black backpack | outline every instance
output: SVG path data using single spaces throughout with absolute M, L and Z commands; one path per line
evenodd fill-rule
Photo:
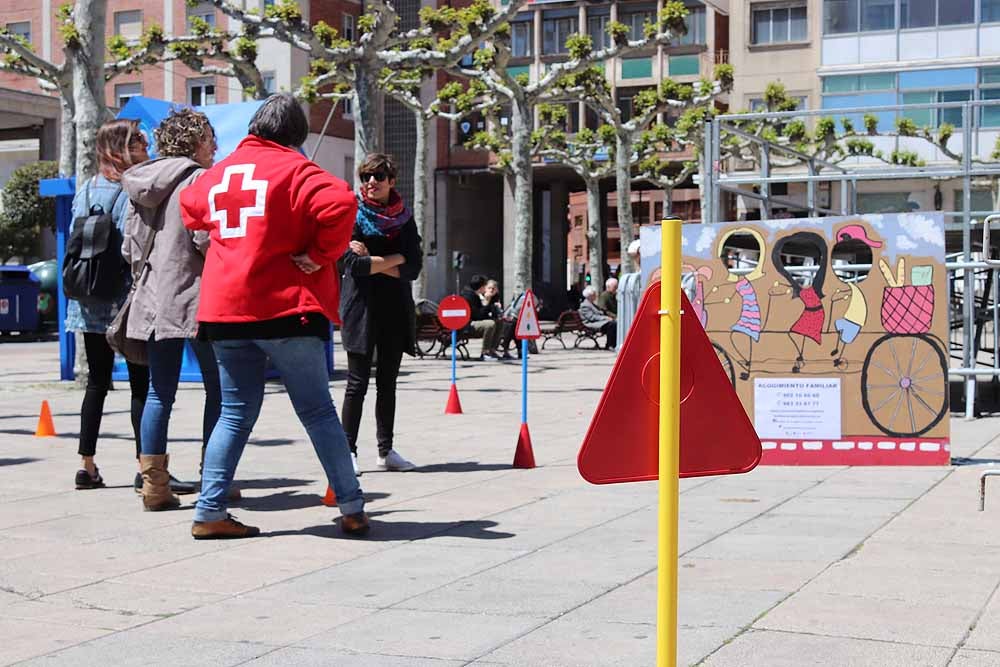
M 85 185 L 86 201 L 88 215 L 75 218 L 73 230 L 67 244 L 62 275 L 64 292 L 67 297 L 83 303 L 111 302 L 123 294 L 127 283 L 127 266 L 121 254 L 123 238 L 113 219 L 111 211 L 105 212 L 101 205 L 90 206 L 90 188 L 92 182 Z M 122 188 L 118 184 L 112 201 L 116 202 Z

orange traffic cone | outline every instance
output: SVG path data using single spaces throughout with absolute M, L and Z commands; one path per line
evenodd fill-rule
M 324 497 L 322 501 L 325 506 L 332 507 L 337 507 L 337 501 L 335 493 L 332 488 L 328 486 Z
M 41 406 L 40 414 L 35 435 L 37 437 L 48 437 L 57 435 L 55 430 L 52 416 L 49 404 L 47 400 L 43 400 Z
M 513 465 L 514 468 L 523 468 L 528 469 L 536 467 L 528 426 L 526 423 L 522 423 L 518 439 Z
M 452 383 L 445 411 L 445 414 L 463 414 L 463 413 L 456 385 Z

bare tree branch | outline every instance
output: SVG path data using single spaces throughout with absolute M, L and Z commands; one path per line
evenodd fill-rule
M 15 36 L 0 30 L 0 53 L 7 52 L 24 62 L 29 69 L 39 72 L 36 74 L 30 74 L 30 76 L 37 76 L 55 83 L 64 75 L 64 66 L 60 66 L 48 61 L 34 53 L 31 47 Z

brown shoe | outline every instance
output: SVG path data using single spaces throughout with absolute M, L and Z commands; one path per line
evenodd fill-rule
M 142 500 L 145 511 L 156 511 L 171 510 L 180 507 L 180 501 L 171 491 L 169 485 L 170 476 L 168 470 L 169 459 L 168 455 L 140 455 L 140 464 L 143 483 L 142 490 Z
M 191 533 L 194 539 L 236 539 L 254 537 L 260 534 L 259 528 L 245 525 L 228 515 L 227 519 L 207 522 L 193 522 Z
M 365 512 L 360 512 L 355 514 L 345 515 L 341 518 L 341 528 L 342 532 L 348 535 L 360 536 L 366 534 L 370 528 L 369 519 Z

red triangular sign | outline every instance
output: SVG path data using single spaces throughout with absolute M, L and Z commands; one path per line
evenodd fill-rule
M 585 479 L 596 484 L 654 480 L 658 478 L 658 436 L 659 323 L 660 283 L 656 282 L 647 289 L 612 372 L 578 456 L 578 469 Z M 761 458 L 761 444 L 733 386 L 733 380 L 720 364 L 717 354 L 686 296 L 682 294 L 681 357 L 680 477 L 744 473 L 754 468 Z
M 515 329 L 515 337 L 519 339 L 536 339 L 541 336 L 534 296 L 530 289 L 526 291 L 519 313 Z

